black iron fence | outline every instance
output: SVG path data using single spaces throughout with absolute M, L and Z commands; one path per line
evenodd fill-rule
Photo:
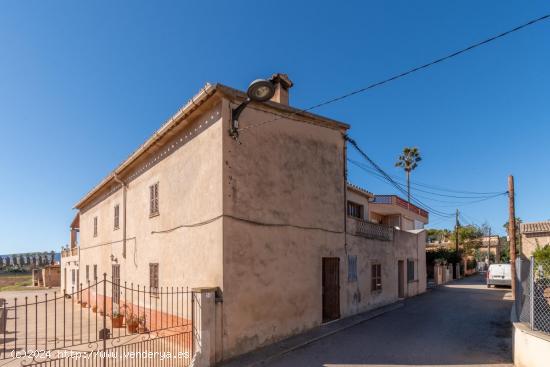
M 107 365 L 113 363 L 119 364 L 120 358 L 110 358 L 113 354 L 149 350 L 156 353 L 160 362 L 162 352 L 177 350 L 180 357 L 173 360 L 174 365 L 188 365 L 193 351 L 193 292 L 185 287 L 165 287 L 151 288 L 121 281 L 115 278 L 108 280 L 105 274 L 103 280 L 87 285 L 80 284 L 77 292 L 71 293 L 53 291 L 31 297 L 20 297 L 5 301 L 0 311 L 0 360 L 5 359 L 21 360 L 22 364 L 68 363 L 75 359 L 75 352 L 82 361 L 79 365 L 92 365 L 101 360 Z M 132 365 L 129 359 L 120 365 Z M 135 358 L 136 364 L 144 358 Z M 112 350 L 111 355 L 104 354 Z
M 533 258 L 529 260 L 518 259 L 516 262 L 516 315 L 519 321 L 529 324 L 532 330 L 535 330 L 550 334 L 550 261 L 546 260 L 537 260 Z

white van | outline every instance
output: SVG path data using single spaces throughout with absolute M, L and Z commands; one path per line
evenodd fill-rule
M 487 280 L 487 285 L 488 289 L 491 285 L 500 285 L 511 286 L 511 264 L 491 264 L 486 274 Z

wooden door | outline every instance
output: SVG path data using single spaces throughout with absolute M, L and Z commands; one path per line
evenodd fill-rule
M 120 265 L 118 264 L 113 264 L 112 267 L 112 295 L 113 303 L 118 304 L 119 304 L 120 300 Z
M 403 298 L 405 297 L 404 286 L 404 261 L 402 260 L 398 260 L 398 298 Z
M 324 257 L 322 260 L 322 316 L 323 322 L 326 322 L 340 318 L 340 302 L 339 297 L 340 293 L 339 276 L 339 258 L 335 257 Z

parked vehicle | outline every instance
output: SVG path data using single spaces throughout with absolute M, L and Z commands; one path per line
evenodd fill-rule
M 487 287 L 498 285 L 502 285 L 511 287 L 511 264 L 491 264 L 488 269 L 486 274 L 487 282 Z

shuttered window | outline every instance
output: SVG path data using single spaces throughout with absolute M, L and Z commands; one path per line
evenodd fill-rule
M 377 291 L 382 289 L 381 265 L 382 264 L 372 264 L 371 269 L 371 291 Z
M 415 273 L 414 266 L 415 264 L 413 259 L 408 259 L 407 262 L 407 281 L 410 282 L 415 280 Z
M 153 185 L 150 186 L 150 216 L 155 216 L 159 214 L 159 184 L 158 182 Z
M 156 296 L 158 295 L 159 285 L 159 264 L 157 263 L 150 263 L 150 291 L 152 296 Z
M 94 264 L 93 267 L 93 278 L 96 283 L 97 281 L 97 264 Z
M 119 227 L 120 219 L 119 221 L 120 215 L 120 208 L 118 204 L 114 206 L 114 230 L 120 229 L 119 228 Z
M 90 276 L 89 271 L 89 265 L 86 265 L 85 272 L 86 270 L 86 281 L 89 282 L 89 274 Z
M 93 219 L 93 236 L 96 237 L 97 237 L 98 233 L 98 219 L 99 218 L 95 217 Z
M 357 281 L 357 256 L 355 255 L 349 255 L 348 258 L 348 280 L 349 282 L 353 282 Z

